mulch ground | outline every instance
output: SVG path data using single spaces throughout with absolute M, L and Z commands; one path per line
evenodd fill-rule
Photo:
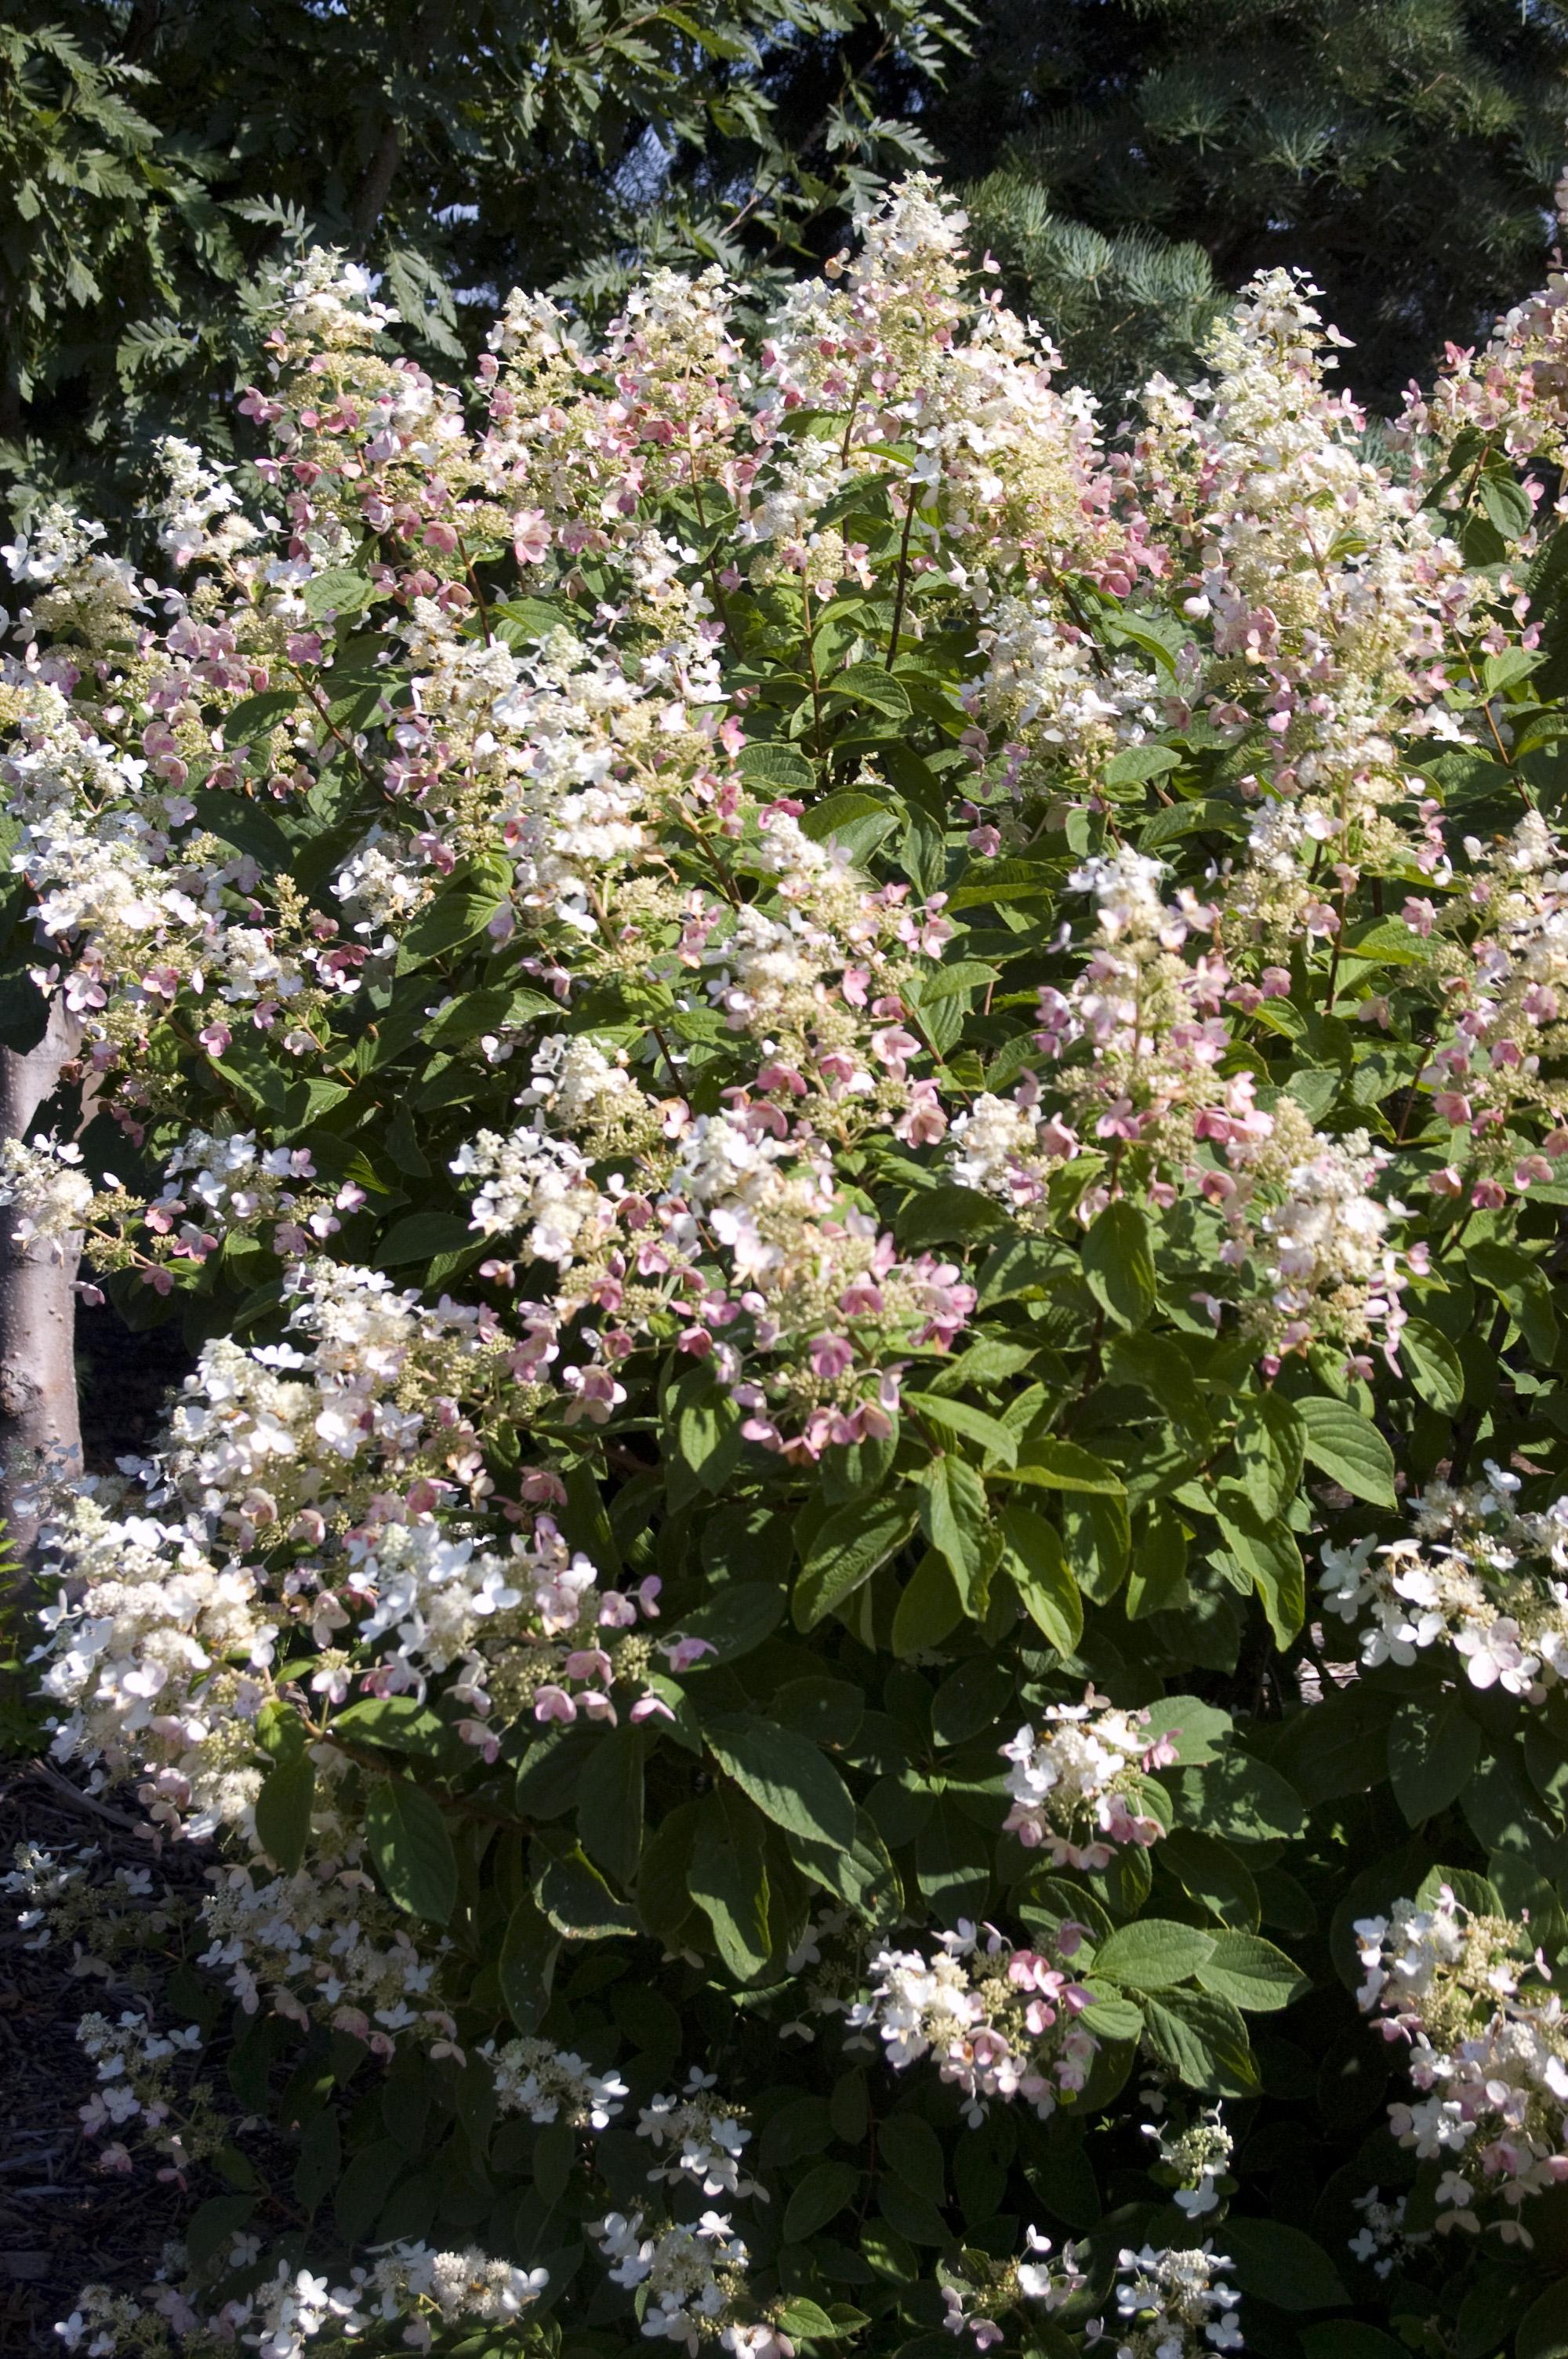
M 59 2352 L 53 2324 L 70 2314 L 80 2288 L 98 2279 L 132 2292 L 146 2281 L 190 2205 L 176 2186 L 160 2185 L 145 2164 L 131 2180 L 100 2175 L 76 2114 L 93 2087 L 93 2071 L 73 2036 L 80 2015 L 105 2003 L 103 1984 L 69 1975 L 70 1945 L 31 1951 L 15 1923 L 10 1897 L 0 1894 L 0 2359 Z M 110 1473 L 119 1456 L 148 1448 L 168 1402 L 193 1361 L 178 1322 L 133 1334 L 106 1305 L 79 1311 L 77 1342 L 85 1459 L 91 1471 Z M 0 1874 L 9 1869 L 16 1844 L 29 1840 L 59 1854 L 96 1843 L 107 1867 L 149 1865 L 149 1848 L 131 1813 L 92 1802 L 53 1768 L 27 1758 L 0 1758 Z M 157 1864 L 164 1877 L 183 1879 L 186 1867 L 166 1854 Z
M 70 2314 L 79 2288 L 96 2279 L 133 2291 L 152 2273 L 165 2240 L 177 2234 L 185 2200 L 173 2186 L 160 2186 L 145 2166 L 130 2182 L 97 2173 L 92 2145 L 81 2136 L 76 2114 L 93 2086 L 92 2068 L 75 2043 L 74 2027 L 79 2016 L 103 2002 L 103 1984 L 68 1976 L 69 1948 L 29 1951 L 11 1918 L 12 1902 L 0 1896 L 0 2354 L 6 2359 L 59 2350 L 53 2324 Z M 30 1840 L 59 1854 L 95 1843 L 110 1865 L 146 1866 L 150 1855 L 128 1815 L 93 1806 L 57 1773 L 37 1762 L 0 1761 L 0 1868 L 9 1868 L 14 1845 Z

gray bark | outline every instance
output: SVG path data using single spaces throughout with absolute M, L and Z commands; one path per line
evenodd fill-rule
M 75 1286 L 81 1254 L 67 1247 L 64 1261 L 54 1261 L 48 1247 L 27 1247 L 13 1242 L 9 1212 L 0 1211 L 0 1508 L 15 1547 L 24 1555 L 33 1548 L 39 1521 L 28 1490 L 40 1467 L 68 1473 L 81 1470 L 81 1443 L 75 1368 Z M 27 1054 L 0 1049 L 0 1136 L 30 1138 L 37 1112 L 58 1087 L 62 1069 L 80 1047 L 81 1026 L 56 997 L 43 1039 Z

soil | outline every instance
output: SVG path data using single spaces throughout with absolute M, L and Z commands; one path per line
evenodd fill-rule
M 104 2001 L 103 1984 L 68 1975 L 69 1949 L 28 1950 L 7 1896 L 0 1896 L 0 2086 L 5 2135 L 0 2141 L 0 2359 L 58 2352 L 54 2323 L 70 2314 L 81 2286 L 97 2280 L 131 2291 L 144 2284 L 189 2205 L 178 2189 L 140 2170 L 133 2184 L 97 2172 L 93 2147 L 81 2134 L 76 2113 L 92 2091 L 94 2071 L 74 2038 L 78 2017 Z M 108 1303 L 78 1310 L 77 1352 L 85 1466 L 92 1473 L 110 1473 L 122 1456 L 146 1451 L 171 1395 L 194 1363 L 178 1321 L 133 1332 Z M 52 1767 L 36 1759 L 0 1758 L 0 1874 L 9 1869 L 16 1844 L 31 1841 L 59 1854 L 96 1843 L 108 1866 L 149 1864 L 149 1848 L 130 1814 L 84 1796 Z
M 79 1306 L 77 1316 L 78 1382 L 85 1464 L 90 1473 L 109 1473 L 122 1455 L 144 1453 L 154 1438 L 169 1397 L 195 1364 L 178 1319 L 137 1332 L 129 1329 L 108 1301 L 98 1307 Z
M 132 2183 L 100 2175 L 76 2115 L 93 2088 L 93 2069 L 74 2041 L 77 2017 L 104 2001 L 102 1984 L 70 1978 L 64 1970 L 70 1951 L 32 1951 L 12 1919 L 10 1899 L 0 1897 L 0 2072 L 5 2134 L 0 2144 L 0 2359 L 59 2351 L 53 2324 L 69 2316 L 81 2286 L 98 2280 L 134 2291 L 149 2277 L 167 2239 L 178 2234 L 188 2199 L 142 2169 Z M 96 1843 L 110 1865 L 146 1866 L 150 1856 L 129 1815 L 81 1795 L 59 1772 L 36 1760 L 0 1761 L 0 1864 L 7 1869 L 16 1843 L 33 1841 L 58 1854 Z

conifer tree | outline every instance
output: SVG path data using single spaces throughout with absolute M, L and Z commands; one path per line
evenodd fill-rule
M 1336 319 L 1357 348 L 1346 374 L 1361 398 L 1388 408 L 1447 342 L 1471 345 L 1496 312 L 1535 281 L 1552 241 L 1551 188 L 1562 166 L 1568 92 L 1568 14 L 1553 0 L 989 0 L 968 69 L 936 97 L 925 119 L 950 174 L 974 185 L 970 209 L 1026 299 L 1065 344 L 1071 366 L 1107 386 L 1152 356 L 1189 367 L 1206 321 L 1204 256 L 1224 289 L 1281 262 L 1307 268 L 1327 289 Z

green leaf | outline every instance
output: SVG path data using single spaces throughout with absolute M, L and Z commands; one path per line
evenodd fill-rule
M 831 1511 L 811 1540 L 801 1573 L 795 1585 L 792 1612 L 796 1628 L 809 1632 L 896 1553 L 913 1535 L 919 1516 L 920 1500 L 912 1489 L 857 1499 Z
M 1289 1957 L 1270 1941 L 1248 1930 L 1231 1930 L 1216 1937 L 1210 1955 L 1196 1971 L 1196 1980 L 1203 1988 L 1227 1999 L 1244 2011 L 1272 2012 L 1284 2008 L 1312 1986 Z
M 258 2198 L 254 2192 L 213 2196 L 201 2202 L 191 2215 L 183 2234 L 189 2266 L 201 2271 L 247 2226 L 255 2212 Z
M 912 2190 L 934 2204 L 940 2205 L 944 2199 L 944 2167 L 941 2142 L 929 2125 L 912 2112 L 889 2115 L 878 2127 L 878 2158 Z
M 1568 2277 L 1552 2286 L 1537 2299 L 1519 2323 L 1515 2341 L 1516 2359 L 1568 2359 Z
M 1243 1400 L 1232 1439 L 1241 1484 L 1258 1516 L 1266 1521 L 1282 1516 L 1300 1488 L 1305 1438 L 1302 1421 L 1292 1404 L 1271 1392 Z
M 1306 1458 L 1354 1496 L 1389 1508 L 1397 1506 L 1392 1452 L 1376 1427 L 1347 1404 L 1322 1396 L 1308 1396 L 1293 1403 L 1304 1430 Z
M 772 1950 L 768 1923 L 769 1890 L 762 1822 L 738 1794 L 722 1789 L 702 1799 L 688 1878 L 689 1893 L 709 1920 L 723 1962 L 739 1982 L 748 1983 L 766 1966 Z
M 1224 2224 L 1225 2249 L 1231 2255 L 1236 2279 L 1242 2291 L 1275 2307 L 1292 2311 L 1323 2309 L 1347 2303 L 1350 2299 L 1335 2266 L 1323 2248 L 1301 2230 L 1279 2222 L 1232 2216 Z
M 1169 747 L 1155 745 L 1126 747 L 1107 763 L 1101 775 L 1103 782 L 1108 788 L 1142 783 L 1179 766 L 1180 756 Z
M 1126 1608 L 1129 1620 L 1134 1622 L 1152 1614 L 1177 1609 L 1190 1601 L 1186 1580 L 1188 1547 L 1185 1528 L 1178 1516 L 1166 1507 L 1152 1512 L 1132 1546 L 1127 1587 Z
M 1018 1444 L 1016 1435 L 1000 1420 L 966 1401 L 934 1394 L 905 1391 L 901 1397 L 904 1410 L 918 1414 L 945 1431 L 979 1442 L 987 1452 L 1010 1466 L 1016 1462 Z
M 1203 1906 L 1217 1921 L 1227 1927 L 1247 1930 L 1255 1930 L 1260 1914 L 1260 1890 L 1253 1877 L 1238 1854 L 1218 1837 L 1188 1828 L 1170 1829 L 1160 1846 L 1161 1868 L 1173 1875 L 1184 1893 Z
M 1193 1926 L 1174 1920 L 1143 1918 L 1117 1930 L 1095 1951 L 1094 1971 L 1141 1991 L 1160 1990 L 1188 1979 L 1209 1959 L 1217 1946 L 1215 1938 Z
M 1411 2359 L 1408 2347 L 1379 2329 L 1351 2320 L 1338 2320 L 1301 2329 L 1299 2338 L 1305 2359 Z
M 1464 1374 L 1459 1356 L 1449 1338 L 1429 1321 L 1412 1317 L 1400 1332 L 1399 1351 L 1400 1359 L 1408 1366 L 1414 1389 L 1423 1400 L 1444 1416 L 1454 1416 L 1464 1403 Z
M 222 715 L 223 743 L 231 750 L 276 726 L 302 704 L 299 690 L 293 686 L 284 689 L 270 689 L 243 699 Z M 238 805 L 241 811 L 250 809 L 246 804 Z
M 919 1521 L 932 1547 L 945 1559 L 968 1613 L 978 1617 L 984 1611 L 987 1583 L 995 1555 L 986 1487 L 979 1473 L 964 1462 L 951 1455 L 941 1457 L 913 1478 L 919 1488 Z
M 405 1912 L 440 1926 L 449 1921 L 458 1896 L 458 1864 L 442 1810 L 425 1789 L 402 1777 L 384 1777 L 372 1781 L 365 1804 L 364 1827 L 372 1855 L 388 1897 Z
M 1482 1729 L 1467 1711 L 1461 1694 L 1455 1693 L 1433 1701 L 1409 1701 L 1400 1705 L 1388 1729 L 1389 1774 L 1396 1799 L 1409 1824 L 1416 1826 L 1447 1808 L 1461 1796 L 1476 1773 L 1482 1749 Z
M 318 621 L 330 614 L 351 615 L 362 610 L 375 594 L 372 582 L 365 577 L 347 568 L 330 568 L 319 573 L 302 585 L 299 594 L 307 612 Z
M 1001 1510 L 1000 1523 L 1003 1538 L 1003 1565 L 1028 1614 L 1053 1647 L 1063 1655 L 1075 1655 L 1083 1633 L 1084 1614 L 1082 1596 L 1067 1565 L 1060 1537 L 1054 1527 L 1034 1510 L 1021 1504 L 1010 1504 Z
M 1171 2068 L 1188 2087 L 1212 2094 L 1241 2097 L 1257 2093 L 1258 2075 L 1242 2015 L 1227 1999 L 1206 1992 L 1170 1987 L 1158 1997 L 1143 1997 L 1144 2039 L 1157 2058 Z
M 665 1401 L 666 1430 L 673 1430 L 676 1453 L 701 1488 L 714 1495 L 723 1491 L 740 1462 L 742 1447 L 741 1430 L 744 1414 L 730 1391 L 720 1385 L 714 1368 L 700 1363 L 671 1387 Z
M 1522 484 L 1515 476 L 1489 471 L 1483 473 L 1476 491 L 1487 516 L 1507 540 L 1516 539 L 1528 530 L 1534 519 L 1535 508 Z
M 254 1804 L 256 1836 L 282 1874 L 293 1875 L 302 1864 L 308 1840 L 315 1787 L 315 1767 L 308 1753 L 277 1761 L 265 1777 Z
M 752 741 L 741 747 L 738 764 L 743 777 L 753 783 L 785 791 L 811 791 L 816 783 L 815 766 L 794 746 L 769 741 Z
M 385 1269 L 427 1261 L 437 1254 L 476 1245 L 481 1240 L 464 1215 L 449 1211 L 430 1210 L 411 1213 L 396 1221 L 378 1244 L 374 1258 L 374 1267 Z
M 852 1846 L 856 1832 L 854 1802 L 838 1774 L 811 1741 L 758 1720 L 727 1715 L 703 1719 L 704 1737 L 719 1764 L 764 1815 L 780 1827 L 846 1852 Z
M 434 1753 L 446 1737 L 447 1728 L 435 1712 L 408 1696 L 367 1699 L 345 1707 L 332 1717 L 331 1730 L 396 1752 L 415 1755 Z
M 418 912 L 402 934 L 397 953 L 396 972 L 400 976 L 434 958 L 460 949 L 481 937 L 506 902 L 503 893 L 458 885 L 446 889 Z
M 843 789 L 827 796 L 806 810 L 800 822 L 802 832 L 817 842 L 834 840 L 843 845 L 853 861 L 862 864 L 868 861 L 879 843 L 899 824 L 898 811 L 888 799 Z
M 730 1664 L 755 1649 L 770 1636 L 785 1615 L 786 1603 L 783 1591 L 771 1582 L 738 1581 L 726 1583 L 680 1618 L 675 1635 L 702 1637 L 714 1647 L 718 1662 Z
M 926 1549 L 901 1593 L 894 1614 L 891 1635 L 892 1651 L 901 1658 L 928 1652 L 939 1647 L 964 1618 L 964 1604 L 953 1576 L 944 1558 L 934 1549 Z
M 1130 1330 L 1142 1327 L 1149 1319 L 1156 1299 L 1154 1268 L 1146 1218 L 1138 1208 L 1123 1198 L 1105 1206 L 1084 1238 L 1083 1263 L 1090 1290 L 1109 1316 Z
M 339 2235 L 346 2245 L 356 2245 L 365 2240 L 377 2219 L 396 2180 L 407 2167 L 408 2158 L 401 2147 L 392 2138 L 376 2138 L 350 2158 L 334 2195 L 334 2221 Z
M 578 1782 L 578 1827 L 585 1853 L 626 1887 L 633 1881 L 642 1843 L 643 1821 L 643 1756 L 646 1741 L 640 1727 L 624 1723 L 600 1734 L 589 1753 Z
M 912 712 L 908 693 L 902 681 L 877 664 L 863 661 L 850 665 L 824 683 L 827 693 L 833 698 L 847 698 L 856 705 L 870 706 L 874 711 L 892 720 L 906 720 Z
M 536 1836 L 534 1848 L 541 1862 L 535 1887 L 537 1905 L 557 1931 L 575 1940 L 595 1940 L 639 1930 L 634 1912 L 618 1898 L 579 1844 L 567 1844 L 555 1835 L 547 1839 Z
M 794 2340 L 828 2341 L 852 2338 L 867 2321 L 865 2315 L 844 2305 L 836 2305 L 838 2315 L 829 2315 L 819 2304 L 804 2295 L 795 2294 L 784 2297 L 777 2321 L 784 2333 Z
M 503 2000 L 514 2025 L 526 2035 L 535 2032 L 548 2005 L 554 1962 L 560 1946 L 557 1931 L 542 1912 L 530 1891 L 521 1894 L 508 1919 L 498 1960 L 498 1976 Z
M 1299 1835 L 1306 1816 L 1296 1790 L 1272 1767 L 1235 1751 L 1211 1763 L 1163 1774 L 1163 1781 L 1173 1794 L 1180 1821 L 1238 1843 L 1269 1843 Z
M 1054 1490 L 1125 1498 L 1125 1485 L 1109 1466 L 1091 1452 L 1072 1442 L 1044 1437 L 1030 1440 L 1022 1449 L 1018 1464 L 999 1477 Z
M 1299 1549 L 1286 1525 L 1278 1518 L 1264 1520 L 1233 1487 L 1226 1499 L 1228 1512 L 1218 1512 L 1218 1519 L 1227 1545 L 1251 1582 L 1261 1601 L 1276 1646 L 1282 1650 L 1291 1645 L 1304 1623 L 1306 1599 L 1304 1572 Z
M 839 2213 L 860 2190 L 860 2173 L 847 2163 L 830 2160 L 820 2163 L 806 2174 L 793 2190 L 784 2214 L 782 2233 L 785 2244 L 801 2242 L 817 2232 Z

